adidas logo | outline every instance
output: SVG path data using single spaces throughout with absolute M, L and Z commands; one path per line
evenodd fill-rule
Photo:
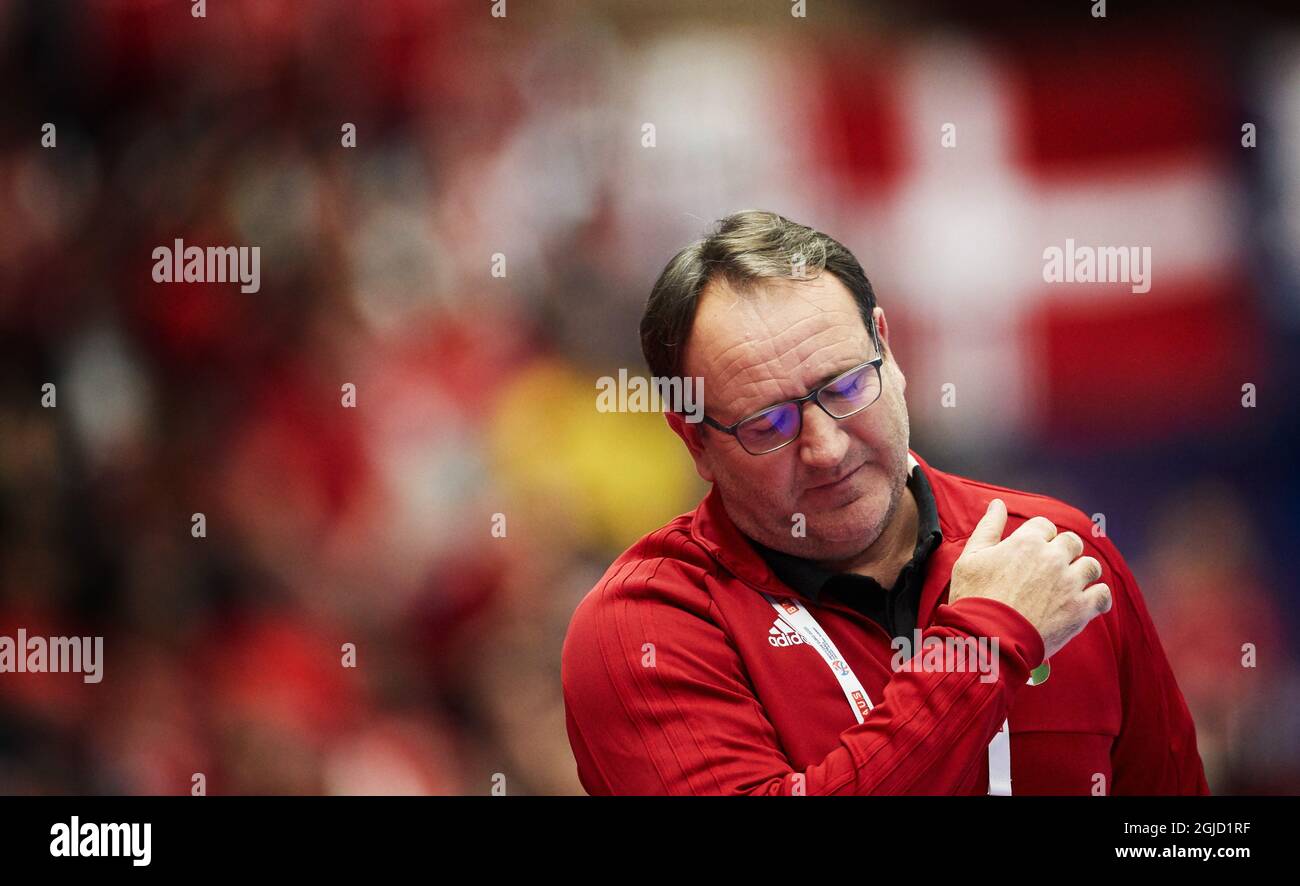
M 784 647 L 804 644 L 803 638 L 782 619 L 778 617 L 774 620 L 774 624 L 769 630 L 768 643 L 775 647 Z

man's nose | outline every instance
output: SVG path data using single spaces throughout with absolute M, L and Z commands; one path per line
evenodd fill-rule
M 802 419 L 802 429 L 799 440 L 801 458 L 807 466 L 821 468 L 838 466 L 846 455 L 849 442 L 848 434 L 840 427 L 840 423 L 830 416 L 814 402 L 805 403 Z

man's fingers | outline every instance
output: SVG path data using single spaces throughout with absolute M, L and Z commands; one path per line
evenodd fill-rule
M 1070 569 L 1074 571 L 1082 581 L 1085 588 L 1102 577 L 1102 566 L 1096 558 L 1089 556 L 1083 556 L 1071 563 Z
M 1081 538 L 1075 533 L 1071 531 L 1065 531 L 1055 537 L 1050 544 L 1057 545 L 1065 548 L 1068 556 L 1068 562 L 1073 562 L 1084 552 L 1084 544 Z
M 1105 613 L 1110 611 L 1112 604 L 1112 596 L 1110 588 L 1105 583 L 1099 583 L 1086 588 L 1083 593 L 1091 606 L 1099 613 Z
M 1031 518 L 1014 531 L 1012 535 L 1023 533 L 1039 537 L 1047 541 L 1053 540 L 1057 535 L 1057 529 L 1054 523 L 1042 515 Z
M 994 498 L 990 503 L 986 511 L 971 534 L 964 548 L 963 553 L 992 547 L 1001 541 L 1007 518 L 1007 512 L 1005 504 L 1001 499 Z

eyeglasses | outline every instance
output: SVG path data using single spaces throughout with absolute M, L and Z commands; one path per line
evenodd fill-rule
M 837 420 L 847 418 L 864 410 L 878 399 L 882 391 L 881 368 L 883 357 L 879 356 L 840 374 L 801 397 L 770 406 L 729 426 L 725 426 L 704 414 L 703 421 L 709 426 L 735 437 L 744 449 L 753 456 L 774 452 L 794 441 L 801 434 L 803 404 L 811 400 L 829 415 Z

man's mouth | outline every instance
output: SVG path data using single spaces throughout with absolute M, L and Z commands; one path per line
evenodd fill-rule
M 808 492 L 833 492 L 843 488 L 847 487 L 852 478 L 865 466 L 866 462 L 864 462 L 839 478 L 817 486 L 809 487 Z

